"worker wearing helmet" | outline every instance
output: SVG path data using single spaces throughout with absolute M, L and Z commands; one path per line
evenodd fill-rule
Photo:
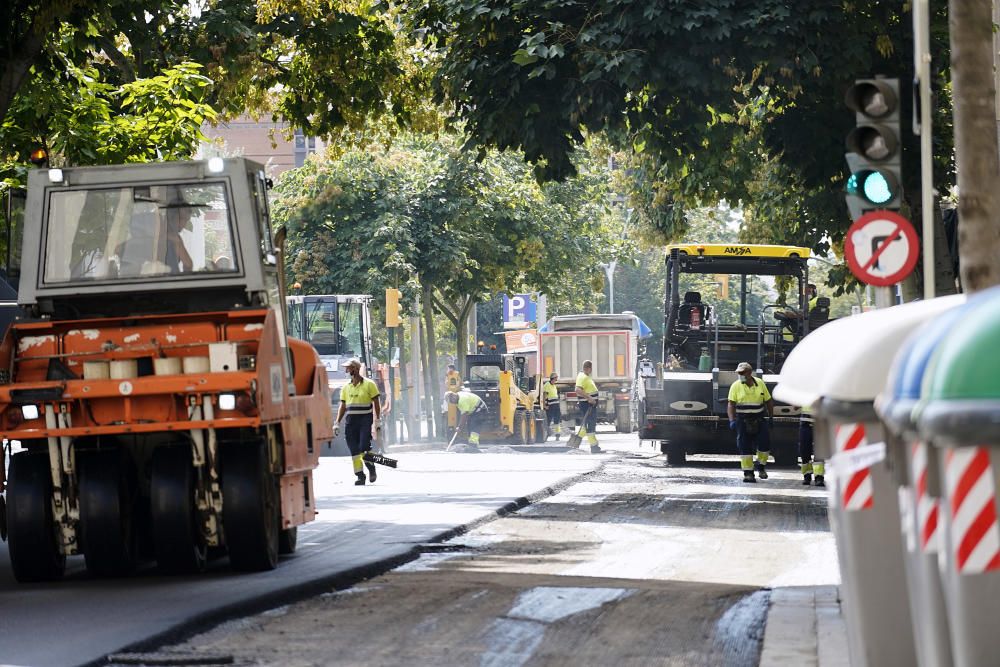
M 730 429 L 736 431 L 737 444 L 744 478 L 743 482 L 753 483 L 757 482 L 754 471 L 755 467 L 761 479 L 767 479 L 766 465 L 769 456 L 770 444 L 768 424 L 764 417 L 773 415 L 773 401 L 767 388 L 763 381 L 754 377 L 751 365 L 746 362 L 740 362 L 737 367 L 738 380 L 731 385 L 728 395 L 727 413 L 729 418 Z M 753 462 L 756 449 L 756 463 Z
M 555 440 L 559 440 L 561 436 L 561 410 L 558 389 L 556 383 L 558 379 L 558 374 L 553 372 L 545 381 L 543 385 L 543 400 L 550 432 L 554 434 Z
M 362 376 L 360 360 L 353 358 L 342 364 L 352 379 L 340 391 L 341 402 L 334 429 L 335 436 L 339 434 L 340 422 L 346 417 L 345 438 L 352 457 L 353 469 L 357 478 L 354 485 L 366 485 L 366 479 L 362 466 L 367 466 L 369 476 L 367 481 L 374 482 L 378 476 L 373 462 L 364 460 L 364 454 L 372 449 L 372 429 L 380 430 L 381 405 L 379 400 L 380 394 L 378 387 L 373 381 Z
M 447 392 L 446 399 L 448 403 L 456 405 L 460 418 L 456 428 L 459 432 L 468 427 L 468 444 L 471 448 L 478 449 L 480 436 L 478 431 L 481 417 L 486 413 L 486 403 L 475 393 L 463 389 L 457 392 Z
M 590 445 L 591 454 L 601 452 L 596 435 L 596 417 L 597 401 L 599 394 L 596 384 L 591 377 L 593 363 L 589 360 L 584 360 L 582 370 L 578 375 L 575 384 L 575 392 L 578 399 L 578 408 L 581 427 L 579 433 L 580 437 L 586 436 Z

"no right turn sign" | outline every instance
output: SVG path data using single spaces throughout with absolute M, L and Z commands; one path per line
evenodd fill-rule
M 916 265 L 919 255 L 919 242 L 914 228 L 906 218 L 892 211 L 876 210 L 863 215 L 849 228 L 845 241 L 845 259 L 853 274 L 864 283 L 876 286 L 889 286 L 899 283 L 909 275 Z

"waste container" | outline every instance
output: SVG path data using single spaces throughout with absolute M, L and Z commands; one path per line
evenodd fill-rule
M 923 667 L 949 667 L 953 665 L 948 621 L 938 563 L 941 525 L 945 518 L 939 511 L 941 491 L 940 470 L 930 444 L 920 438 L 913 417 L 921 395 L 921 385 L 932 355 L 939 343 L 959 322 L 968 304 L 950 310 L 919 329 L 908 338 L 893 361 L 885 389 L 875 401 L 876 410 L 886 427 L 887 459 L 898 487 L 902 533 L 905 549 L 904 560 L 918 662 Z
M 995 288 L 977 296 L 962 312 L 958 323 L 939 344 L 925 373 L 917 422 L 921 436 L 932 443 L 944 476 L 942 514 L 950 519 L 943 526 L 939 566 L 950 625 L 951 647 L 955 665 L 965 666 L 1000 664 L 1000 529 L 996 494 L 1000 484 L 1000 365 L 1000 290 Z
M 852 666 L 916 665 L 916 653 L 904 567 L 897 486 L 887 465 L 882 425 L 873 409 L 874 398 L 883 390 L 891 363 L 903 339 L 922 324 L 963 303 L 964 297 L 947 297 L 884 309 L 834 321 L 808 335 L 788 356 L 773 396 L 788 403 L 813 408 L 817 457 L 830 457 L 830 522 L 836 541 L 841 574 L 841 592 Z

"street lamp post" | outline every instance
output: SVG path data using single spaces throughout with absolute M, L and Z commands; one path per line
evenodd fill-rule
M 609 286 L 609 313 L 614 313 L 614 271 L 617 264 L 617 260 L 612 260 L 607 263 L 600 263 L 600 267 L 604 270 Z

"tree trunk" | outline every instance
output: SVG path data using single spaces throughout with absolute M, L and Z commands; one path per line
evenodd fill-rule
M 949 0 L 949 16 L 956 156 L 959 194 L 959 242 L 962 284 L 966 291 L 975 292 L 1000 283 L 1000 264 L 994 260 L 1000 250 L 1000 194 L 996 185 L 1000 180 L 1000 156 L 998 152 L 998 133 L 995 115 L 995 91 L 992 44 L 992 6 L 990 0 Z
M 434 326 L 433 309 L 433 287 L 428 284 L 423 284 L 423 307 L 424 325 L 426 333 L 425 344 L 427 363 L 425 374 L 427 381 L 427 392 L 430 403 L 430 410 L 431 420 L 437 430 L 439 418 L 439 412 L 438 408 L 440 399 L 439 372 L 437 360 L 436 337 Z
M 437 309 L 446 316 L 456 329 L 456 365 L 459 372 L 464 376 L 467 351 L 467 345 L 465 339 L 468 335 L 468 320 L 474 301 L 472 295 L 465 295 L 461 297 L 457 308 L 452 308 L 442 293 L 436 297 L 432 292 L 433 302 Z

